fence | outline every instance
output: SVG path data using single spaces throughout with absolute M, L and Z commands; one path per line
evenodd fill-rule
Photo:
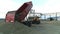
M 46 13 L 41 16 L 44 16 L 44 19 L 51 18 L 53 18 L 55 20 L 60 20 L 60 12 L 55 12 L 57 13 Z
M 57 21 L 58 20 L 60 20 L 60 12 L 52 13 L 36 13 L 35 10 L 31 10 L 28 15 L 29 16 L 37 16 L 35 15 L 39 16 L 42 20 L 49 20 L 49 18 L 51 18 Z

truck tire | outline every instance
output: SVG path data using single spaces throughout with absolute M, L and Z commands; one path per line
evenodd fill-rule
M 40 21 L 32 21 L 32 24 L 40 24 Z
M 28 27 L 31 27 L 31 22 L 28 22 Z
M 37 21 L 36 24 L 40 24 L 40 21 Z
M 23 23 L 23 24 L 29 27 L 31 27 L 31 22 L 27 21 L 26 21 L 24 22 Z

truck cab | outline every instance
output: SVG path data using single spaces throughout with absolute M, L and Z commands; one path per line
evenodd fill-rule
M 6 15 L 6 21 L 7 23 L 10 22 L 14 23 L 15 19 L 14 21 L 15 16 L 14 18 L 15 14 L 15 11 L 9 11 Z

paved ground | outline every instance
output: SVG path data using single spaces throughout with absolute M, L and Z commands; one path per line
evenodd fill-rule
M 16 23 L 14 24 L 10 23 L 8 24 L 6 23 L 2 20 L 0 20 L 0 34 L 60 34 L 60 25 L 59 21 L 55 22 L 55 21 L 50 22 L 50 21 L 45 22 L 47 21 L 40 23 L 42 24 L 36 25 L 33 24 L 32 27 L 28 27 L 20 23 Z

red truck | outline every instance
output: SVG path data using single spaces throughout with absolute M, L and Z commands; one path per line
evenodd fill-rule
M 7 24 L 9 22 L 15 23 L 13 22 L 17 21 L 21 23 L 30 27 L 32 23 L 33 24 L 39 24 L 40 22 L 39 18 L 37 17 L 33 17 L 31 21 L 28 17 L 27 21 L 24 21 L 25 18 L 31 9 L 33 5 L 32 6 L 32 2 L 27 2 L 23 4 L 18 10 L 14 11 L 9 11 L 6 15 L 6 20 Z
M 31 9 L 32 7 L 33 6 L 31 1 L 29 2 L 27 2 L 22 5 L 18 10 L 14 11 L 9 11 L 6 15 L 6 19 L 4 20 L 8 23 L 9 22 L 15 23 L 13 22 L 17 21 L 21 23 L 25 24 L 23 21 Z

